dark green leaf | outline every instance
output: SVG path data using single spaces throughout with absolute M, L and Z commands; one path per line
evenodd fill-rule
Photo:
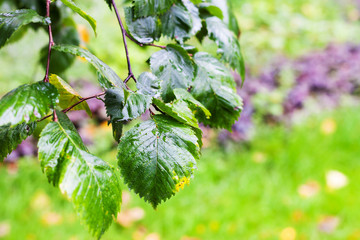
M 133 15 L 132 8 L 128 7 L 125 10 L 126 21 L 128 29 L 128 33 L 137 41 L 140 43 L 147 44 L 151 43 L 155 41 L 158 41 L 161 35 L 160 28 L 160 24 L 157 18 L 153 16 L 145 17 L 136 19 L 135 20 Z
M 200 111 L 198 115 L 200 119 L 203 123 L 212 127 L 225 128 L 230 130 L 232 126 L 239 118 L 242 108 L 242 99 L 236 94 L 235 83 L 231 74 L 227 68 L 215 58 L 206 53 L 197 53 L 194 57 L 195 62 L 198 66 L 197 73 L 194 83 L 194 86 L 191 91 L 192 95 L 206 107 L 211 113 L 211 118 L 209 119 Z
M 238 40 L 234 33 L 229 30 L 226 26 L 219 18 L 215 17 L 211 17 L 206 19 L 208 33 L 210 38 L 216 42 L 219 48 L 218 53 L 222 55 L 222 60 L 230 64 L 230 66 L 238 72 L 241 76 L 243 82 L 245 78 L 245 69 L 244 60 L 241 51 L 240 45 Z
M 135 16 L 136 18 L 143 17 L 159 15 L 163 14 L 166 11 L 177 1 L 175 0 L 134 0 L 134 10 Z
M 99 81 L 102 87 L 105 88 L 110 88 L 115 86 L 118 87 L 126 88 L 125 84 L 123 82 L 117 74 L 107 65 L 87 50 L 77 46 L 71 45 L 54 45 L 53 49 L 58 51 L 72 54 L 76 56 L 79 56 L 85 59 L 97 70 L 100 75 Z
M 105 0 L 105 1 L 108 5 L 111 11 L 112 9 L 112 0 Z
M 209 3 L 202 3 L 199 5 L 199 9 L 202 17 L 206 17 L 213 16 L 217 17 L 222 20 L 224 19 L 224 16 L 222 10 L 217 6 L 213 4 Z
M 198 122 L 194 114 L 191 110 L 186 102 L 181 100 L 175 100 L 174 102 L 170 103 L 165 103 L 160 100 L 156 99 L 153 99 L 153 103 L 165 114 L 170 116 L 178 121 L 198 129 Z
M 210 118 L 211 116 L 211 114 L 207 108 L 193 97 L 189 92 L 183 89 L 174 89 L 174 93 L 176 97 L 178 100 L 182 100 L 186 102 L 195 108 L 200 108 L 203 112 L 205 114 L 206 118 Z
M 2 162 L 7 155 L 17 148 L 18 145 L 29 136 L 32 134 L 36 126 L 36 122 L 29 123 L 31 124 L 23 123 L 12 127 L 11 124 L 0 126 L 0 162 Z
M 95 33 L 96 35 L 96 23 L 95 19 L 94 19 L 85 12 L 78 7 L 72 0 L 61 0 L 63 3 L 64 4 L 80 15 L 83 18 L 87 21 L 88 21 Z
M 158 78 L 162 80 L 161 89 L 162 87 L 162 92 L 161 96 L 165 102 L 169 102 L 174 99 L 173 89 L 178 88 L 188 89 L 190 86 L 194 77 L 194 70 L 193 63 L 190 58 L 186 51 L 182 47 L 175 45 L 168 45 L 166 49 L 161 50 L 152 55 L 150 62 L 150 66 L 152 71 Z
M 177 42 L 182 43 L 191 37 L 191 33 L 193 25 L 192 22 L 192 15 L 188 10 L 183 4 L 179 2 L 171 7 L 165 14 L 160 17 L 162 25 L 162 31 L 163 35 L 170 37 L 171 39 L 175 39 Z
M 106 90 L 105 100 L 105 104 L 108 116 L 110 116 L 112 121 L 126 121 L 134 119 L 141 116 L 150 106 L 152 97 L 151 96 L 138 93 L 129 92 L 128 90 L 119 88 L 114 88 Z
M 16 31 L 21 27 L 30 23 L 41 23 L 45 25 L 49 24 L 50 20 L 39 15 L 36 11 L 29 9 L 20 9 L 22 10 L 17 10 L 13 12 L 5 13 L 0 13 L 0 48 L 4 46 L 7 41 L 15 31 Z
M 125 181 L 129 187 L 151 204 L 155 208 L 163 201 L 168 199 L 190 182 L 190 180 L 193 176 L 193 172 L 196 168 L 196 162 L 200 155 L 200 148 L 198 142 L 198 138 L 192 128 L 173 119 L 162 115 L 155 115 L 153 119 L 139 124 L 127 132 L 120 143 L 118 157 L 120 168 Z
M 120 142 L 120 139 L 122 135 L 124 122 L 120 121 L 112 121 L 111 124 L 112 124 L 113 138 L 116 140 L 114 141 Z
M 136 86 L 138 90 L 138 93 L 140 93 L 144 95 L 149 95 L 153 97 L 157 97 L 160 92 L 161 88 L 161 82 L 156 76 L 149 72 L 144 72 L 138 77 L 137 81 Z
M 67 83 L 58 76 L 53 74 L 49 78 L 49 82 L 56 87 L 60 95 L 59 100 L 59 106 L 64 109 L 69 107 L 80 101 L 82 97 Z M 85 101 L 72 108 L 72 110 L 85 110 L 89 116 L 92 116 L 92 113 L 86 101 Z
M 26 123 L 33 122 L 47 115 L 50 111 L 55 105 L 58 101 L 58 97 L 59 95 L 57 90 L 54 86 L 49 83 L 38 82 L 33 84 L 26 84 L 19 87 L 6 94 L 0 101 L 0 126 L 3 125 L 10 124 L 13 126 L 22 123 Z
M 54 186 L 58 186 L 63 194 L 64 194 L 72 201 L 77 212 L 92 234 L 99 238 L 110 226 L 114 218 L 120 210 L 121 200 L 121 192 L 119 178 L 111 167 L 105 162 L 99 158 L 90 154 L 81 139 L 74 126 L 63 112 L 57 112 L 58 118 L 58 122 L 52 122 L 48 124 L 42 132 L 38 143 L 39 151 L 39 158 L 41 166 L 48 179 Z

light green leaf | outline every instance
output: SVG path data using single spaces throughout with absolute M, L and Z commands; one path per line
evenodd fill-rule
M 82 98 L 68 83 L 63 80 L 58 76 L 54 74 L 52 74 L 49 78 L 49 82 L 56 87 L 60 95 L 59 100 L 59 106 L 64 109 L 65 109 L 73 105 L 82 99 Z M 84 101 L 70 110 L 85 110 L 89 116 L 92 116 L 92 113 L 86 101 Z
M 113 138 L 116 140 L 114 141 L 120 142 L 120 139 L 122 135 L 124 122 L 122 121 L 112 121 L 111 124 L 112 124 Z
M 165 102 L 169 102 L 174 99 L 173 89 L 178 88 L 188 89 L 190 86 L 194 77 L 194 70 L 193 63 L 190 58 L 186 51 L 182 47 L 175 45 L 171 44 L 167 46 L 167 48 L 159 51 L 152 55 L 150 59 L 150 66 L 152 71 L 158 78 L 162 80 L 161 89 L 162 87 L 162 92 L 161 96 Z
M 222 20 L 224 19 L 224 16 L 222 10 L 217 6 L 213 4 L 209 3 L 202 3 L 199 5 L 199 9 L 203 16 L 205 13 L 207 17 L 210 13 L 210 15 L 213 16 L 217 17 Z
M 50 20 L 41 16 L 35 11 L 31 9 L 20 9 L 22 10 L 17 10 L 12 12 L 6 13 L 0 13 L 0 48 L 4 46 L 9 38 L 13 35 L 13 33 L 23 26 L 32 23 L 41 23 L 47 26 L 50 22 Z
M 167 11 L 176 1 L 177 0 L 134 0 L 133 3 L 134 9 L 134 13 L 136 18 L 143 17 L 151 16 L 160 15 Z
M 194 82 L 194 86 L 191 90 L 191 94 L 207 108 L 211 113 L 211 117 L 209 120 L 201 111 L 197 115 L 203 123 L 212 127 L 231 129 L 232 125 L 238 120 L 242 109 L 242 99 L 236 94 L 235 83 L 231 74 L 227 68 L 215 58 L 206 53 L 197 53 L 194 57 L 195 62 L 198 66 L 197 70 L 197 74 Z
M 110 117 L 112 122 L 115 121 L 126 121 L 134 119 L 141 116 L 150 106 L 152 97 L 148 95 L 146 95 L 139 93 L 129 92 L 128 90 L 119 88 L 114 88 L 106 90 L 105 100 L 105 104 L 107 113 Z
M 109 88 L 113 87 L 117 87 L 126 88 L 125 84 L 123 82 L 117 74 L 107 65 L 87 50 L 77 46 L 71 45 L 55 45 L 54 47 L 53 45 L 53 50 L 72 54 L 73 55 L 81 57 L 85 59 L 98 71 L 99 77 L 99 82 L 102 87 L 106 89 Z
M 73 203 L 76 210 L 82 221 L 88 228 L 92 234 L 99 238 L 110 226 L 114 218 L 120 210 L 121 200 L 121 192 L 119 179 L 113 169 L 105 162 L 99 158 L 90 154 L 81 139 L 74 126 L 63 112 L 57 112 L 58 118 L 58 122 L 52 122 L 47 125 L 42 132 L 38 143 L 39 151 L 39 158 L 42 169 L 47 176 L 50 183 L 60 188 L 61 192 L 69 198 Z
M 22 123 L 26 123 L 33 122 L 40 119 L 48 114 L 58 101 L 58 97 L 59 95 L 57 90 L 54 86 L 49 83 L 39 82 L 31 84 L 26 84 L 19 87 L 6 94 L 0 101 L 0 126 L 3 125 L 10 124 L 13 126 Z
M 183 89 L 174 89 L 174 93 L 176 97 L 178 100 L 182 100 L 190 104 L 190 106 L 192 105 L 197 108 L 200 108 L 203 112 L 205 114 L 206 118 L 210 118 L 211 117 L 211 113 L 209 111 L 203 104 L 198 101 L 187 91 Z
M 2 162 L 7 155 L 17 148 L 18 145 L 29 136 L 31 135 L 36 127 L 36 122 L 33 122 L 29 124 L 25 123 L 20 124 L 13 127 L 9 124 L 1 126 L 0 127 L 0 162 Z
M 140 43 L 145 44 L 153 43 L 154 41 L 158 41 L 161 35 L 160 27 L 160 23 L 156 17 L 152 16 L 135 19 L 133 15 L 132 8 L 128 7 L 126 8 L 125 9 L 125 17 L 128 30 L 128 32 L 134 39 Z
M 174 102 L 165 104 L 165 103 L 160 100 L 153 98 L 153 103 L 165 114 L 170 116 L 178 121 L 193 127 L 195 128 L 199 128 L 198 122 L 194 114 L 191 110 L 186 102 L 181 100 L 175 100 Z
M 206 19 L 207 28 L 209 35 L 210 39 L 215 41 L 219 48 L 218 53 L 222 55 L 222 60 L 230 64 L 230 66 L 238 72 L 241 75 L 243 83 L 245 78 L 245 66 L 243 57 L 241 51 L 240 44 L 237 38 L 232 31 L 230 31 L 227 27 L 219 18 L 215 17 L 211 17 Z
M 198 142 L 198 138 L 192 128 L 173 119 L 162 115 L 154 115 L 153 119 L 139 124 L 127 132 L 123 137 L 119 145 L 118 159 L 121 172 L 127 185 L 148 202 L 155 208 L 163 201 L 168 199 L 190 182 L 190 180 L 193 176 L 193 172 L 196 168 L 196 162 L 199 158 L 200 154 L 200 148 Z
M 73 11 L 77 13 L 89 23 L 94 31 L 94 32 L 96 36 L 96 23 L 95 19 L 94 19 L 85 12 L 78 7 L 72 0 L 61 0 L 63 3 L 65 5 L 72 9 Z
M 137 81 L 136 86 L 138 90 L 138 93 L 140 93 L 144 95 L 149 95 L 153 97 L 157 97 L 159 95 L 161 88 L 161 80 L 159 80 L 156 76 L 149 72 L 144 72 L 138 77 Z

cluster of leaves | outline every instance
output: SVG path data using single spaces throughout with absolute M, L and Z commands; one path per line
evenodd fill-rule
M 360 85 L 360 69 L 355 63 L 360 61 L 360 45 L 356 44 L 330 44 L 325 49 L 312 52 L 293 60 L 285 58 L 280 58 L 267 67 L 258 75 L 247 76 L 247 83 L 242 89 L 238 89 L 238 93 L 244 98 L 244 108 L 240 119 L 232 126 L 232 133 L 225 132 L 220 135 L 221 142 L 225 142 L 230 139 L 237 141 L 250 140 L 254 129 L 253 125 L 257 120 L 269 125 L 280 124 L 286 124 L 287 126 L 302 121 L 314 113 L 325 110 L 330 110 L 342 105 L 359 101 Z M 236 77 L 239 82 L 240 78 Z
M 9 1 L 8 5 L 16 5 L 17 10 L 0 14 L 0 49 L 25 26 L 36 28 L 41 26 L 49 31 L 49 40 L 48 53 L 45 58 L 46 74 L 43 81 L 21 86 L 6 94 L 0 101 L 0 157 L 1 161 L 25 139 L 32 134 L 38 122 L 52 116 L 54 120 L 42 128 L 38 144 L 38 153 L 41 166 L 50 183 L 59 188 L 73 203 L 77 212 L 92 234 L 100 238 L 121 208 L 121 190 L 117 171 L 104 161 L 90 153 L 66 113 L 72 110 L 85 110 L 91 115 L 86 99 L 97 98 L 104 101 L 115 140 L 119 142 L 117 158 L 122 177 L 127 185 L 155 208 L 163 201 L 168 199 L 190 182 L 197 165 L 202 144 L 202 133 L 199 127 L 199 122 L 211 127 L 230 129 L 240 115 L 242 108 L 242 101 L 236 92 L 236 85 L 228 66 L 238 72 L 244 79 L 244 64 L 238 39 L 239 29 L 234 16 L 227 1 L 173 0 L 134 0 L 125 10 L 125 14 L 127 29 L 124 28 L 114 1 L 106 0 L 111 9 L 115 10 L 123 33 L 126 53 L 128 54 L 125 36 L 141 46 L 148 45 L 162 48 L 151 56 L 149 61 L 151 72 L 144 72 L 136 78 L 131 71 L 131 64 L 128 57 L 129 76 L 124 81 L 107 65 L 89 51 L 78 46 L 79 41 L 74 41 L 66 32 L 74 29 L 75 23 L 62 15 L 71 9 L 89 22 L 95 32 L 97 22 L 70 0 L 46 1 Z M 58 53 L 62 56 L 80 57 L 88 61 L 97 71 L 98 80 L 104 92 L 85 98 L 81 97 L 74 89 L 58 76 L 64 70 L 57 61 Z M 218 56 L 213 56 L 185 43 L 189 38 L 196 37 L 200 42 L 207 36 L 218 44 Z M 138 124 L 123 135 L 123 124 L 142 116 L 149 109 L 151 113 L 150 120 Z M 163 47 L 153 44 L 163 36 L 175 41 Z M 136 90 L 130 89 L 126 82 L 132 78 L 136 83 Z M 44 9 L 48 10 L 44 18 Z M 63 65 L 70 65 L 70 60 Z

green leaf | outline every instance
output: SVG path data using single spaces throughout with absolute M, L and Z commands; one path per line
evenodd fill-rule
M 182 0 L 183 3 L 186 8 L 190 14 L 191 15 L 192 27 L 189 33 L 191 37 L 195 35 L 201 30 L 202 26 L 202 21 L 199 15 L 199 9 L 189 0 Z
M 193 63 L 187 53 L 182 47 L 175 45 L 169 44 L 167 48 L 159 51 L 152 55 L 150 59 L 150 66 L 152 71 L 158 78 L 162 80 L 161 89 L 162 87 L 162 92 L 161 96 L 165 102 L 169 102 L 174 99 L 173 89 L 178 88 L 188 89 L 190 86 L 194 77 L 194 70 Z
M 149 95 L 153 97 L 158 97 L 159 94 L 161 89 L 161 80 L 159 80 L 156 76 L 149 72 L 144 72 L 138 77 L 137 81 L 136 86 L 138 90 L 138 93 L 140 93 L 144 95 Z
M 128 30 L 128 32 L 134 39 L 140 43 L 147 44 L 155 42 L 153 41 L 158 41 L 161 35 L 160 28 L 160 24 L 157 18 L 152 16 L 135 19 L 133 15 L 133 13 L 132 8 L 128 7 L 126 8 L 125 9 L 125 17 Z
M 238 120 L 242 109 L 242 99 L 236 94 L 235 83 L 231 74 L 227 68 L 215 58 L 206 53 L 197 53 L 194 57 L 195 62 L 198 66 L 197 70 L 197 74 L 194 82 L 194 86 L 191 90 L 191 94 L 207 108 L 211 113 L 211 118 L 209 119 L 203 114 L 200 111 L 197 115 L 203 123 L 212 127 L 231 129 L 232 125 Z
M 74 126 L 63 112 L 57 112 L 58 118 L 58 122 L 52 122 L 47 125 L 42 132 L 38 143 L 39 151 L 39 158 L 42 169 L 47 176 L 50 183 L 60 188 L 61 192 L 67 196 L 73 203 L 76 210 L 81 218 L 83 223 L 88 227 L 91 233 L 99 238 L 110 226 L 114 218 L 120 210 L 121 200 L 121 192 L 119 179 L 113 169 L 105 162 L 99 158 L 90 154 L 81 139 Z
M 134 9 L 134 13 L 136 18 L 143 17 L 151 16 L 160 15 L 167 11 L 176 1 L 177 0 L 134 0 L 133 3 Z
M 117 74 L 107 65 L 87 50 L 77 46 L 71 45 L 55 45 L 54 47 L 53 45 L 53 50 L 72 54 L 73 55 L 81 57 L 85 59 L 98 71 L 99 75 L 99 81 L 101 86 L 106 89 L 108 88 L 115 87 L 119 87 L 126 88 L 125 84 L 123 82 Z
M 59 95 L 57 90 L 54 86 L 49 83 L 39 82 L 31 84 L 26 84 L 19 87 L 6 94 L 0 101 L 0 126 L 8 124 L 15 125 L 22 123 L 26 123 L 33 122 L 42 118 L 48 114 L 58 101 L 58 97 Z
M 17 10 L 12 12 L 6 13 L 0 13 L 0 48 L 4 46 L 9 38 L 11 37 L 13 33 L 23 26 L 32 23 L 41 23 L 47 26 L 50 22 L 50 20 L 39 15 L 36 11 L 29 9 L 20 9 L 22 10 Z
M 202 3 L 199 5 L 199 9 L 202 14 L 202 16 L 204 15 L 208 17 L 208 15 L 214 16 L 217 17 L 222 20 L 224 19 L 224 16 L 222 10 L 217 6 L 213 4 L 209 3 Z
M 186 102 L 196 108 L 200 108 L 203 112 L 205 114 L 206 118 L 210 118 L 211 117 L 211 113 L 209 111 L 203 104 L 198 101 L 187 91 L 183 89 L 174 89 L 174 93 L 176 97 L 178 100 L 182 100 Z
M 179 2 L 171 7 L 167 12 L 160 17 L 160 20 L 162 24 L 162 31 L 163 35 L 167 36 L 172 39 L 174 39 L 178 42 L 182 44 L 191 37 L 190 33 L 192 30 L 193 25 L 192 24 L 192 16 L 188 10 L 183 4 Z
M 153 102 L 159 109 L 160 110 L 167 115 L 168 115 L 180 122 L 186 124 L 195 128 L 199 128 L 198 122 L 194 114 L 191 110 L 186 102 L 181 100 L 175 100 L 174 102 L 170 103 L 165 103 L 160 100 L 153 98 Z
M 29 123 L 31 124 L 23 123 L 12 127 L 11 124 L 0 126 L 0 162 L 2 162 L 7 155 L 17 148 L 18 145 L 29 136 L 31 135 L 36 127 L 36 122 Z
M 73 105 L 82 99 L 82 98 L 68 83 L 63 80 L 58 76 L 54 74 L 49 77 L 49 82 L 56 87 L 60 95 L 59 100 L 59 106 L 64 109 L 65 109 Z M 92 116 L 92 113 L 86 101 L 84 101 L 70 110 L 85 110 L 89 116 Z
M 222 60 L 230 64 L 230 66 L 238 72 L 241 75 L 243 83 L 245 78 L 245 69 L 244 60 L 242 55 L 240 46 L 239 42 L 237 38 L 232 31 L 229 30 L 226 26 L 219 18 L 215 17 L 211 17 L 206 19 L 207 27 L 210 39 L 215 41 L 219 48 L 218 53 L 222 55 Z
M 62 0 L 60 1 L 64 3 L 63 4 L 70 8 L 75 12 L 77 13 L 89 23 L 94 31 L 94 32 L 96 36 L 96 23 L 95 19 L 94 19 L 85 12 L 78 7 L 72 0 Z
M 110 117 L 112 122 L 115 121 L 126 121 L 134 119 L 141 116 L 150 106 L 152 97 L 151 96 L 138 93 L 129 92 L 128 90 L 119 88 L 113 88 L 106 91 L 105 100 L 105 104 L 107 113 Z
M 120 139 L 122 135 L 124 122 L 120 121 L 112 121 L 111 124 L 112 124 L 113 138 L 116 140 L 114 141 L 120 142 Z
M 112 9 L 112 0 L 105 0 L 105 1 L 108 5 L 111 11 Z
M 119 145 L 118 159 L 121 172 L 127 185 L 148 202 L 155 208 L 163 201 L 168 199 L 190 182 L 190 180 L 193 176 L 193 172 L 196 168 L 196 162 L 199 158 L 200 154 L 200 148 L 198 142 L 198 138 L 192 128 L 173 119 L 162 115 L 154 115 L 153 119 L 139 124 L 127 132 L 123 137 Z

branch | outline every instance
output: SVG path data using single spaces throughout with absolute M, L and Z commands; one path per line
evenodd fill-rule
M 99 98 L 101 96 L 105 95 L 105 92 L 103 92 L 86 98 L 81 98 L 80 101 L 79 101 L 71 106 L 67 108 L 62 110 L 63 113 L 67 113 L 68 112 L 75 107 L 85 101 L 95 98 Z M 55 110 L 53 114 L 50 114 L 46 116 L 39 120 L 37 121 L 40 122 L 52 116 L 54 116 L 55 119 L 56 114 Z
M 46 73 L 43 81 L 45 82 L 49 82 L 49 70 L 50 66 L 51 50 L 53 45 L 54 47 L 54 43 L 53 39 L 51 23 L 48 26 L 49 43 L 48 52 L 47 64 L 46 69 Z M 49 18 L 50 18 L 50 8 L 51 0 L 46 0 L 46 17 Z
M 129 55 L 128 47 L 127 45 L 126 34 L 127 34 L 125 29 L 118 11 L 117 7 L 115 3 L 115 0 L 111 0 L 114 9 L 120 26 L 122 33 L 123 40 L 124 44 L 125 52 L 127 60 L 128 70 L 128 76 L 127 81 L 131 78 L 133 78 L 135 82 L 136 81 L 135 77 L 132 71 Z

